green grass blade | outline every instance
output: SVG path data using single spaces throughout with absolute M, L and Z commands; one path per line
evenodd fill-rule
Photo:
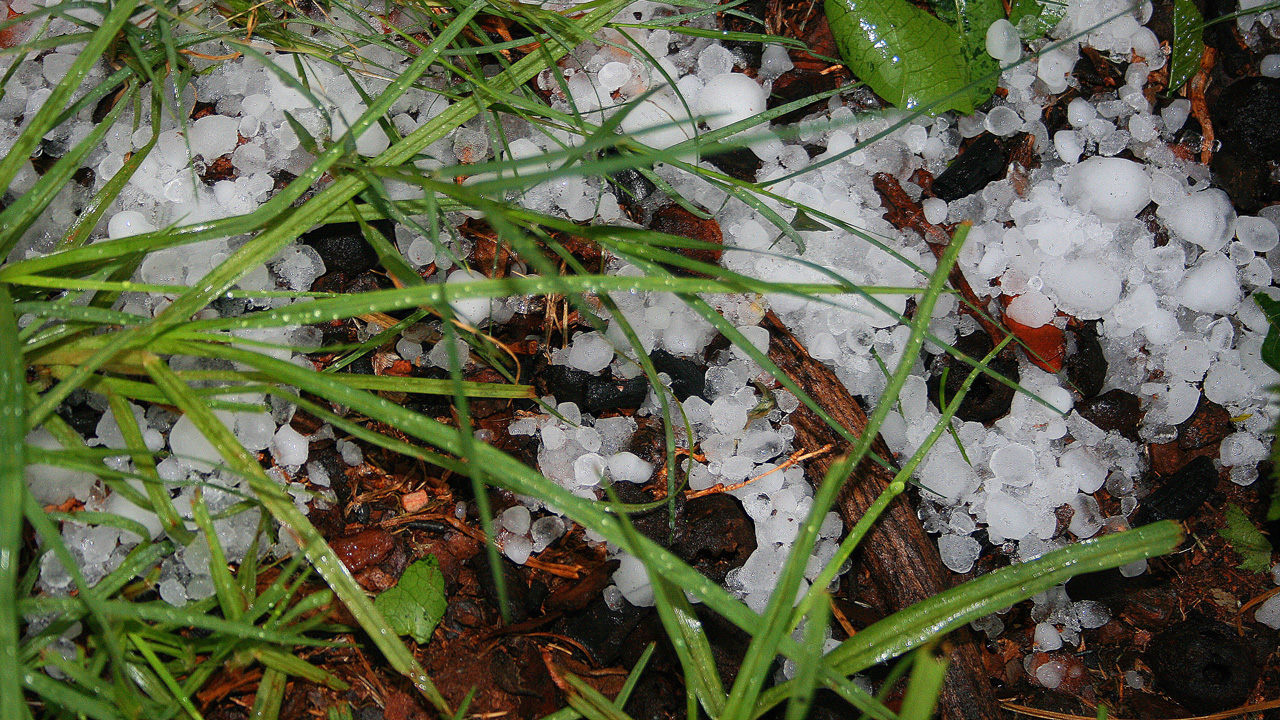
M 19 644 L 19 631 L 16 607 L 20 553 L 22 549 L 22 509 L 25 492 L 25 369 L 20 345 L 17 338 L 18 330 L 7 286 L 0 285 L 0 717 L 15 718 L 29 717 L 29 712 L 22 692 L 22 668 L 17 656 Z
M 284 673 L 274 669 L 269 668 L 264 671 L 256 692 L 250 715 L 251 720 L 277 720 L 279 714 L 287 681 L 287 677 Z
M 220 607 L 225 618 L 232 621 L 240 620 L 248 604 L 240 586 L 235 580 L 228 566 L 226 557 L 204 500 L 202 491 L 197 487 L 192 500 L 192 512 L 194 521 L 203 532 L 209 549 L 209 561 L 208 566 Z
M 823 588 L 807 596 L 806 603 L 809 608 L 802 646 L 803 654 L 798 660 L 794 680 L 794 694 L 789 697 L 784 720 L 804 720 L 807 716 L 819 680 L 825 640 L 825 631 L 829 624 L 831 612 L 831 598 Z
M 178 684 L 175 679 L 156 654 L 148 642 L 138 634 L 132 632 L 129 637 L 133 644 L 144 657 L 151 669 L 162 680 L 174 699 L 188 715 L 196 720 L 203 720 L 203 717 L 195 707 L 191 700 Z
M 267 667 L 284 674 L 301 678 L 317 685 L 324 685 L 334 690 L 343 691 L 348 689 L 349 685 L 331 673 L 317 666 L 291 654 L 268 648 L 257 648 L 250 652 L 254 658 L 261 662 Z
M 564 679 L 574 689 L 569 695 L 569 701 L 571 706 L 589 720 L 633 720 L 621 708 L 575 675 L 566 672 Z
M 904 720 L 930 720 L 933 716 L 949 663 L 947 658 L 937 656 L 931 646 L 925 646 L 914 651 L 911 675 L 899 715 Z
M 147 449 L 136 417 L 127 400 L 111 392 L 108 397 L 112 411 L 133 460 L 136 471 L 143 476 L 147 495 L 165 533 L 175 541 L 183 545 L 189 544 L 196 537 L 186 527 L 162 481 L 156 468 L 154 457 Z
M 49 703 L 75 714 L 97 720 L 129 720 L 110 703 L 95 696 L 80 692 L 68 684 L 56 681 L 37 671 L 29 670 L 23 676 L 24 685 L 34 694 L 44 699 Z
M 931 638 L 1044 591 L 1076 575 L 1120 566 L 1136 560 L 1172 552 L 1183 540 L 1181 528 L 1174 521 L 1163 521 L 1132 530 L 1089 540 L 1046 554 L 1032 561 L 1004 568 L 946 591 L 877 622 L 843 643 L 827 656 L 828 664 L 842 674 L 852 674 L 926 644 Z M 783 700 L 789 693 L 788 682 L 767 692 L 775 702 Z

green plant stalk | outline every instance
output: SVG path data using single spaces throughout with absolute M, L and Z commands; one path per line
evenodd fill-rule
M 7 286 L 0 284 L 0 716 L 18 719 L 30 716 L 22 691 L 22 667 L 18 658 L 19 636 L 18 617 L 16 609 L 19 562 L 22 546 L 22 517 L 23 497 L 26 492 L 25 477 L 25 369 L 17 336 L 18 330 Z
M 247 602 L 239 584 L 234 579 L 230 571 L 226 557 L 204 500 L 202 490 L 197 487 L 192 500 L 192 516 L 197 525 L 204 533 L 209 552 L 209 561 L 208 566 L 220 607 L 225 618 L 232 621 L 239 621 L 247 608 Z
M 1136 560 L 1172 552 L 1181 543 L 1183 536 L 1180 526 L 1174 521 L 1162 521 L 1124 532 L 1088 540 L 1054 551 L 1032 561 L 1008 567 L 967 582 L 880 620 L 847 640 L 826 656 L 827 667 L 842 675 L 850 675 L 903 654 L 967 623 L 1051 588 L 1076 575 L 1120 566 Z M 792 680 L 763 692 L 756 716 L 790 696 Z
M 256 693 L 250 716 L 252 720 L 276 720 L 279 715 L 286 686 L 287 677 L 283 672 L 270 668 L 266 668 L 259 683 Z
M 405 646 L 390 630 L 386 620 L 367 597 L 341 561 L 303 514 L 295 506 L 291 497 L 266 476 L 257 461 L 224 425 L 158 357 L 147 361 L 145 365 L 153 380 L 192 420 L 203 435 L 216 447 L 233 470 L 245 477 L 263 505 L 293 535 L 298 547 L 335 592 L 395 669 L 408 677 L 430 703 L 444 715 L 451 715 L 451 709 L 432 681 Z

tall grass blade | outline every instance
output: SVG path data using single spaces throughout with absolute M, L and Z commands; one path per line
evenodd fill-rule
M 902 720 L 930 720 L 933 716 L 949 663 L 947 659 L 936 654 L 931 646 L 925 646 L 914 651 L 911 675 L 899 715 Z
M 30 717 L 22 689 L 22 668 L 18 658 L 19 632 L 17 610 L 19 563 L 22 547 L 22 518 L 23 496 L 26 492 L 25 477 L 25 392 L 26 376 L 22 353 L 17 337 L 18 330 L 7 286 L 0 285 L 0 717 L 15 718 Z

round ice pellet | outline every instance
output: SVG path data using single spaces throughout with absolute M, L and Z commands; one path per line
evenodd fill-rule
M 1067 111 L 1068 122 L 1075 127 L 1084 127 L 1097 117 L 1097 113 L 1096 109 L 1090 102 L 1083 98 L 1075 98 L 1068 105 Z
M 1023 124 L 1023 120 L 1014 109 L 1006 106 L 1001 106 L 991 109 L 984 121 L 984 127 L 993 134 L 1002 137 L 1008 137 L 1018 132 Z
M 761 112 L 765 110 L 767 98 L 763 89 L 755 80 L 741 73 L 726 72 L 715 76 L 707 83 L 698 99 L 697 108 L 699 114 L 705 116 L 708 126 L 714 129 L 722 128 Z
M 621 62 L 614 61 L 605 64 L 600 70 L 597 77 L 600 89 L 606 92 L 612 92 L 622 87 L 632 76 L 632 71 L 628 65 Z
M 1054 147 L 1063 161 L 1069 164 L 1073 164 L 1077 162 L 1085 149 L 1078 133 L 1072 130 L 1064 130 L 1056 131 L 1053 137 Z
M 1276 247 L 1280 240 L 1280 232 L 1275 224 L 1268 219 L 1261 217 L 1246 216 L 1237 218 L 1236 225 L 1236 237 L 1245 248 L 1257 252 L 1267 252 Z
M 1001 18 L 992 23 L 988 28 L 985 40 L 986 52 L 1002 64 L 1008 64 L 1017 61 L 1021 56 L 1021 42 L 1016 29 L 1008 20 Z
M 1268 54 L 1262 58 L 1259 64 L 1259 72 L 1262 76 L 1275 78 L 1280 76 L 1280 54 Z
M 140 211 L 125 210 L 113 215 L 108 224 L 108 237 L 114 239 L 132 236 L 150 232 L 156 229 L 145 217 Z
M 945 221 L 948 210 L 948 202 L 939 198 L 927 198 L 922 203 L 922 208 L 926 221 L 933 224 L 939 224 Z
M 492 311 L 492 299 L 485 297 L 452 300 L 448 303 L 459 320 L 474 326 L 484 322 L 489 316 Z M 482 273 L 472 270 L 459 269 L 450 274 L 447 279 L 447 283 L 452 284 L 462 283 L 487 279 Z

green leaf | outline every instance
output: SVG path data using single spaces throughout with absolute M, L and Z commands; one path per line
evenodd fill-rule
M 816 220 L 801 208 L 797 212 L 790 224 L 796 231 L 830 231 L 832 228 Z
M 395 632 L 400 635 L 411 635 L 420 645 L 428 642 L 437 623 L 443 617 L 446 607 L 443 576 L 440 571 L 437 559 L 432 554 L 415 562 L 406 569 L 396 586 L 383 592 L 375 599 L 374 604 L 384 615 Z
M 966 29 L 964 33 L 905 0 L 826 0 L 825 7 L 830 27 L 841 55 L 849 69 L 884 99 L 902 109 L 918 109 L 934 114 L 952 110 L 968 114 L 990 97 L 995 87 L 995 62 L 985 52 L 985 32 L 994 15 L 988 11 L 989 0 L 975 3 L 972 13 L 965 4 L 958 6 L 957 24 Z
M 1259 292 L 1252 296 L 1254 301 L 1263 311 L 1267 318 L 1269 329 L 1260 352 L 1261 359 L 1273 369 L 1280 372 L 1280 302 L 1263 293 Z
M 1226 526 L 1218 531 L 1242 558 L 1238 567 L 1243 570 L 1262 573 L 1270 572 L 1271 565 L 1272 545 L 1237 505 L 1229 503 L 1225 511 Z
M 1197 72 L 1201 58 L 1206 47 L 1202 40 L 1204 19 L 1192 0 L 1173 0 L 1173 33 L 1168 90 L 1171 94 L 1192 78 Z

